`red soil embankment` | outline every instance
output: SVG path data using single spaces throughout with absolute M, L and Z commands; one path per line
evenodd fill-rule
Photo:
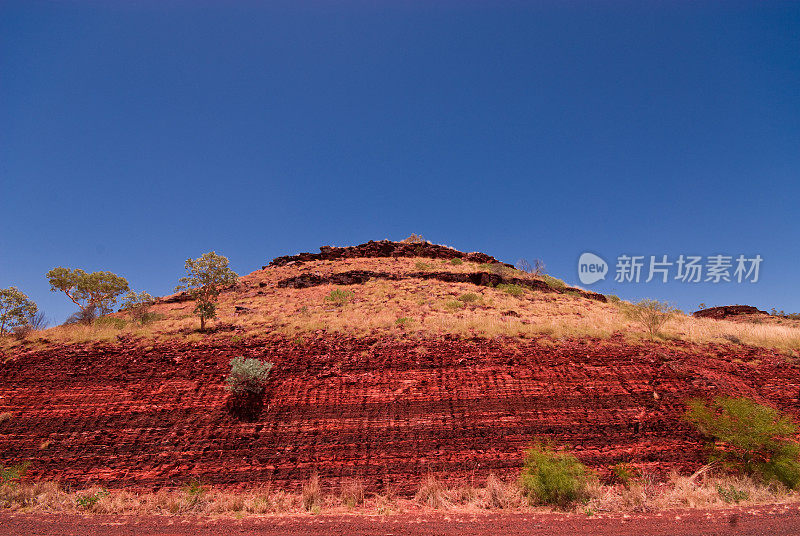
M 0 465 L 29 461 L 31 477 L 82 485 L 93 483 L 114 487 L 180 485 L 194 478 L 226 487 L 270 481 L 279 487 L 296 487 L 315 470 L 326 485 L 342 477 L 360 476 L 372 490 L 389 485 L 402 492 L 411 492 L 425 474 L 432 471 L 452 480 L 480 482 L 491 471 L 502 474 L 518 471 L 524 448 L 539 435 L 570 446 L 584 462 L 602 469 L 620 461 L 631 461 L 662 475 L 669 470 L 696 470 L 703 456 L 699 438 L 682 419 L 686 398 L 722 394 L 750 396 L 797 415 L 800 369 L 778 353 L 746 346 L 629 345 L 620 339 L 567 341 L 349 338 L 320 334 L 295 341 L 281 338 L 247 342 L 166 343 L 143 347 L 130 340 L 114 344 L 78 345 L 0 357 L 0 413 L 11 413 L 0 425 Z M 229 413 L 224 381 L 232 356 L 259 357 L 276 363 L 268 383 L 265 405 L 255 422 L 240 422 Z

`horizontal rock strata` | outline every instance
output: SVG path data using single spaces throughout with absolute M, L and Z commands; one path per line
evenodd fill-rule
M 180 486 L 195 478 L 210 484 L 235 487 L 270 482 L 276 487 L 296 488 L 315 471 L 331 487 L 344 477 L 361 477 L 372 491 L 391 486 L 403 493 L 412 493 L 425 473 L 433 472 L 455 481 L 480 481 L 490 472 L 511 476 L 520 469 L 523 449 L 540 436 L 573 448 L 579 458 L 602 472 L 619 461 L 637 463 L 656 476 L 674 470 L 693 471 L 703 463 L 702 440 L 683 419 L 686 399 L 724 394 L 749 396 L 797 415 L 798 367 L 778 353 L 744 346 L 626 345 L 622 339 L 573 341 L 347 338 L 322 334 L 305 338 L 196 343 L 172 342 L 142 346 L 131 340 L 112 344 L 79 345 L 0 356 L 0 412 L 9 414 L 0 423 L 0 465 L 30 462 L 30 478 L 59 479 L 65 484 L 145 487 Z M 231 414 L 224 380 L 233 356 L 262 358 L 276 364 L 269 378 L 264 405 L 252 422 L 242 422 Z

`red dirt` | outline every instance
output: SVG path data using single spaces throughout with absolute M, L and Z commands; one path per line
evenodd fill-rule
M 329 487 L 341 477 L 359 476 L 374 491 L 390 485 L 402 493 L 413 493 L 421 477 L 432 470 L 454 481 L 481 481 L 491 470 L 501 474 L 519 471 L 523 448 L 540 435 L 570 446 L 583 461 L 602 470 L 619 461 L 631 461 L 659 475 L 673 469 L 689 472 L 700 466 L 703 457 L 700 439 L 682 419 L 686 398 L 719 394 L 746 395 L 798 415 L 799 368 L 777 352 L 742 346 L 696 346 L 687 343 L 628 345 L 621 339 L 558 341 L 376 339 L 335 337 L 321 334 L 298 341 L 275 338 L 260 341 L 157 344 L 144 348 L 131 340 L 113 344 L 79 345 L 0 356 L 0 413 L 11 412 L 11 418 L 0 422 L 0 465 L 29 461 L 31 478 L 58 479 L 68 484 L 150 488 L 183 484 L 194 478 L 219 486 L 243 486 L 271 480 L 278 487 L 295 488 L 315 470 Z M 240 355 L 263 358 L 276 363 L 268 383 L 266 404 L 255 422 L 240 422 L 228 412 L 224 379 L 232 357 Z
M 75 536 L 155 536 L 202 535 L 324 536 L 401 536 L 523 535 L 540 536 L 586 534 L 605 536 L 763 536 L 793 536 L 800 533 L 800 513 L 797 506 L 776 505 L 747 508 L 743 507 L 708 511 L 694 510 L 674 510 L 650 514 L 617 515 L 588 517 L 580 514 L 551 514 L 529 513 L 513 514 L 477 513 L 473 514 L 413 513 L 384 516 L 319 515 L 254 517 L 241 520 L 226 518 L 211 519 L 176 516 L 135 516 L 24 514 L 0 513 L 0 526 L 5 535 L 20 535 L 69 534 Z

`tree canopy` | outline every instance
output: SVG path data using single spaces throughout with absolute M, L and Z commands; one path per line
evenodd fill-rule
M 185 266 L 187 275 L 180 278 L 176 291 L 186 290 L 197 302 L 194 312 L 200 317 L 201 325 L 201 330 L 205 330 L 205 320 L 216 316 L 216 304 L 221 288 L 237 283 L 238 275 L 229 268 L 229 259 L 212 251 L 196 259 L 186 259 Z
M 29 323 L 37 313 L 38 309 L 37 305 L 25 294 L 17 288 L 13 286 L 7 289 L 0 289 L 0 334 L 4 334 L 12 328 L 25 325 Z
M 99 308 L 105 315 L 113 310 L 113 305 L 121 294 L 129 290 L 127 279 L 108 271 L 100 271 L 88 273 L 81 269 L 74 269 L 58 267 L 49 271 L 46 275 L 51 286 L 50 291 L 63 291 L 69 299 L 83 310 L 93 307 Z

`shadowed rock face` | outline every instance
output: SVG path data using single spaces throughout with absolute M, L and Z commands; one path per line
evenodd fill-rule
M 320 253 L 301 253 L 297 255 L 277 257 L 270 262 L 268 266 L 284 266 L 290 263 L 300 263 L 308 261 L 371 257 L 421 257 L 439 259 L 448 259 L 459 258 L 467 261 L 492 264 L 500 262 L 493 257 L 479 252 L 465 253 L 445 246 L 428 243 L 407 243 L 384 240 L 382 241 L 371 241 L 356 246 L 340 247 L 324 246 L 320 247 Z M 501 263 L 508 267 L 512 265 Z
M 296 340 L 274 337 L 259 340 L 155 343 L 144 348 L 133 340 L 0 355 L 0 411 L 12 414 L 0 424 L 0 465 L 30 461 L 30 478 L 59 479 L 66 484 L 153 487 L 182 485 L 194 478 L 220 486 L 253 485 L 270 481 L 277 487 L 297 488 L 315 470 L 325 485 L 335 486 L 341 477 L 361 477 L 372 491 L 390 484 L 403 493 L 412 493 L 428 471 L 458 481 L 480 480 L 490 472 L 515 475 L 521 465 L 523 449 L 539 436 L 573 448 L 579 458 L 602 472 L 618 461 L 637 463 L 656 476 L 675 470 L 691 472 L 703 463 L 702 440 L 683 419 L 687 398 L 721 395 L 749 396 L 797 416 L 798 368 L 777 352 L 742 346 L 696 346 L 684 343 L 628 345 L 621 339 L 556 340 L 352 338 L 321 333 Z M 257 357 L 274 363 L 262 403 L 249 423 L 232 416 L 224 379 L 234 356 Z
M 560 293 L 569 292 L 576 292 L 586 298 L 604 302 L 608 301 L 604 295 L 572 287 L 566 287 L 562 289 L 553 289 L 541 280 L 526 279 L 503 276 L 499 274 L 485 272 L 463 273 L 441 272 L 413 272 L 406 274 L 394 274 L 364 270 L 352 270 L 323 276 L 316 274 L 302 274 L 281 280 L 276 284 L 280 288 L 306 288 L 325 284 L 344 285 L 362 284 L 372 279 L 379 279 L 396 281 L 406 279 L 438 280 L 445 282 L 451 282 L 470 283 L 481 286 L 496 286 L 500 284 L 513 284 L 539 291 Z
M 764 315 L 768 315 L 767 311 L 758 310 L 756 307 L 744 305 L 731 305 L 727 306 L 722 306 L 703 309 L 692 313 L 692 316 L 700 318 L 704 318 L 723 319 L 729 317 L 744 315 L 752 315 L 757 314 Z

